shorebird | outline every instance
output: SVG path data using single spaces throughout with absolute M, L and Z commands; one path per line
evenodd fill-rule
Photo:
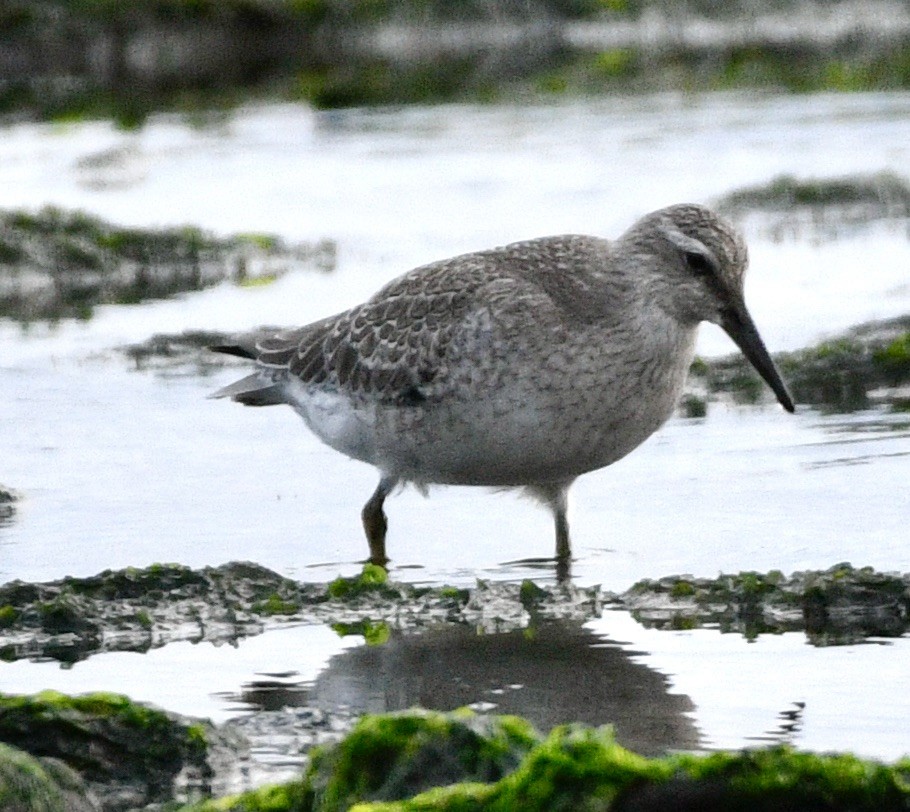
M 213 350 L 255 360 L 256 372 L 212 394 L 252 406 L 291 405 L 320 439 L 343 454 L 378 467 L 381 481 L 361 511 L 372 564 L 387 565 L 385 499 L 400 483 L 520 487 L 549 507 L 555 520 L 556 560 L 565 567 L 571 556 L 566 496 L 576 477 L 616 462 L 642 443 L 669 418 L 681 393 L 694 354 L 697 329 L 703 320 L 723 327 L 790 413 L 794 403 L 747 309 L 742 288 L 748 253 L 743 238 L 731 224 L 704 206 L 681 203 L 645 215 L 615 241 L 580 235 L 545 237 L 463 255 L 415 268 L 387 284 L 363 304 L 298 329 L 254 332 Z

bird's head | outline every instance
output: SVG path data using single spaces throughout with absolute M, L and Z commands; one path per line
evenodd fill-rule
M 679 204 L 656 211 L 639 220 L 622 238 L 646 276 L 650 295 L 678 321 L 694 325 L 702 321 L 709 321 L 722 326 L 774 392 L 782 406 L 792 413 L 795 407 L 791 396 L 767 350 L 747 309 L 744 296 L 744 277 L 748 262 L 748 254 L 744 239 L 733 225 L 706 207 L 694 204 Z

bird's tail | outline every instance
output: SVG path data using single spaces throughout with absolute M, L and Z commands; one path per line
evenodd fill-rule
M 257 406 L 277 405 L 284 402 L 279 385 L 265 379 L 258 373 L 254 373 L 246 377 L 220 389 L 208 396 L 212 398 L 230 398 L 244 405 Z M 256 359 L 255 341 L 252 337 L 248 344 L 239 339 L 236 343 L 212 346 L 208 348 L 212 351 L 252 360 Z
M 210 398 L 229 398 L 244 405 L 253 406 L 265 406 L 278 405 L 287 403 L 283 393 L 283 388 L 280 383 L 271 382 L 263 378 L 260 373 L 254 373 L 222 388 L 209 395 Z
M 252 360 L 256 359 L 256 352 L 253 338 L 252 337 L 249 344 L 238 341 L 236 343 L 210 346 L 207 348 L 211 351 L 235 356 Z

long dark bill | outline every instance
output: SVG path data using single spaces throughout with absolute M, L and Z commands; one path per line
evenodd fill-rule
M 737 303 L 732 305 L 723 313 L 721 325 L 773 391 L 782 406 L 790 413 L 796 411 L 792 397 L 777 368 L 770 356 L 756 327 L 744 304 Z

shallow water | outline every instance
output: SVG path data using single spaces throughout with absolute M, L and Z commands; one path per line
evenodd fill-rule
M 289 239 L 337 239 L 340 259 L 334 275 L 289 274 L 270 286 L 248 289 L 227 286 L 138 307 L 99 307 L 91 321 L 48 326 L 0 324 L 0 482 L 25 494 L 13 518 L 0 525 L 0 580 L 43 580 L 168 560 L 198 566 L 248 558 L 297 579 L 322 581 L 356 572 L 365 551 L 358 509 L 375 485 L 375 472 L 320 445 L 289 410 L 249 410 L 204 396 L 238 375 L 223 369 L 209 379 L 134 371 L 114 347 L 159 332 L 305 322 L 352 304 L 407 267 L 465 250 L 546 233 L 578 231 L 615 235 L 644 211 L 684 199 L 707 200 L 785 172 L 805 177 L 905 169 L 910 165 L 910 95 L 649 97 L 535 108 L 467 107 L 325 113 L 283 106 L 250 109 L 200 129 L 165 116 L 137 133 L 121 133 L 102 123 L 14 127 L 0 138 L 0 206 L 74 205 L 121 223 L 148 225 L 191 222 L 219 232 L 269 230 Z M 179 643 L 144 655 L 103 654 L 65 670 L 49 663 L 0 663 L 0 690 L 121 690 L 176 710 L 226 718 L 243 704 L 243 687 L 269 672 L 303 684 L 305 697 L 379 711 L 416 700 L 430 705 L 481 701 L 547 723 L 574 717 L 610 722 L 610 686 L 644 714 L 666 713 L 646 735 L 618 719 L 619 734 L 639 748 L 739 746 L 769 739 L 893 758 L 910 749 L 903 741 L 910 713 L 899 676 L 910 664 L 906 642 L 818 649 L 789 634 L 752 643 L 714 631 L 664 632 L 642 629 L 625 613 L 612 611 L 584 627 L 542 636 L 538 649 L 516 652 L 513 639 L 474 641 L 461 630 L 369 651 L 322 628 L 296 627 L 218 649 Z M 576 581 L 622 591 L 640 578 L 680 573 L 821 569 L 841 561 L 910 572 L 909 417 L 873 412 L 842 416 L 714 406 L 705 420 L 674 420 L 626 460 L 577 482 L 572 511 Z M 861 320 L 910 312 L 910 240 L 882 224 L 831 242 L 749 240 L 753 264 L 747 292 L 755 318 L 772 350 L 798 347 Z M 439 488 L 427 499 L 409 490 L 388 501 L 393 579 L 469 586 L 478 578 L 552 580 L 552 569 L 525 561 L 552 555 L 551 519 L 534 503 L 484 490 Z M 452 657 L 463 685 L 414 694 L 407 681 L 420 645 Z M 705 328 L 699 347 L 706 354 L 733 348 L 720 330 Z M 598 701 L 572 705 L 561 700 L 584 675 Z M 641 682 L 639 667 L 657 675 L 649 693 L 633 701 L 623 689 Z M 574 667 L 550 672 L 545 663 L 560 650 Z M 622 653 L 621 663 L 605 666 L 601 646 Z M 386 676 L 382 692 L 363 677 L 376 669 Z M 478 652 L 490 667 L 475 670 Z

